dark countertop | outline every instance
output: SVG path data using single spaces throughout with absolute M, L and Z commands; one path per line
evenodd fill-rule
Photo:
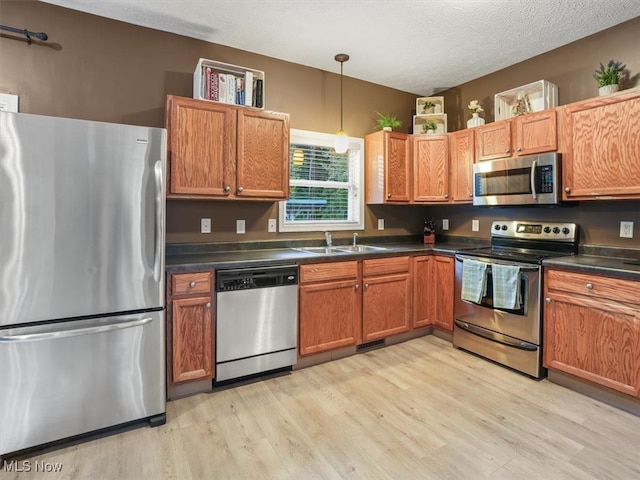
M 582 272 L 607 275 L 629 279 L 640 280 L 640 250 L 637 255 L 621 257 L 615 257 L 595 255 L 580 254 L 573 256 L 558 257 L 551 259 L 547 259 L 543 261 L 543 267 L 553 267 Z

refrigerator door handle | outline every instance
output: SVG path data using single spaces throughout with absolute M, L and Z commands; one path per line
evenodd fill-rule
M 162 251 L 164 230 L 163 227 L 163 185 L 163 165 L 162 161 L 157 161 L 154 168 L 155 180 L 155 250 L 153 271 L 154 273 L 154 280 L 160 283 L 162 271 L 161 273 L 162 255 L 165 253 Z
M 0 336 L 0 343 L 28 342 L 32 341 L 62 339 L 77 336 L 108 332 L 109 331 L 119 330 L 146 325 L 152 321 L 152 318 L 148 317 L 137 320 L 85 328 L 80 328 L 72 330 L 56 331 L 28 334 Z

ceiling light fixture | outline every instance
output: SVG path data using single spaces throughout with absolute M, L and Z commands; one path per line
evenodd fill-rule
M 335 140 L 335 149 L 336 153 L 341 154 L 345 153 L 348 148 L 348 138 L 343 128 L 343 64 L 350 59 L 349 54 L 338 54 L 334 57 L 336 61 L 340 62 L 340 130 L 337 132 Z

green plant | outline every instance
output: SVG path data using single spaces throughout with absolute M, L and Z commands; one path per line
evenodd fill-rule
M 595 70 L 593 77 L 597 82 L 599 87 L 607 85 L 611 85 L 618 84 L 620 75 L 626 67 L 621 62 L 610 60 L 606 67 L 600 62 L 599 69 Z
M 431 130 L 435 131 L 437 127 L 437 124 L 433 121 L 428 121 L 422 125 L 422 131 L 425 133 Z
M 430 109 L 435 107 L 435 103 L 434 103 L 430 101 L 425 101 L 425 102 L 423 105 L 423 112 L 427 112 Z
M 377 113 L 379 117 L 377 120 L 377 126 L 381 129 L 387 127 L 393 128 L 397 128 L 402 126 L 402 122 L 394 116 L 390 115 L 384 115 L 378 112 Z

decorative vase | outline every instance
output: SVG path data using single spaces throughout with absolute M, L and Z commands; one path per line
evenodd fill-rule
M 424 107 L 423 109 L 423 113 L 426 114 L 432 114 L 434 113 L 434 109 L 435 107 L 431 106 L 433 107 Z
M 427 131 L 426 129 L 426 134 L 435 134 L 436 132 L 436 130 L 432 129 L 428 129 Z
M 619 89 L 619 85 L 617 84 L 612 84 L 608 85 L 605 85 L 601 87 L 599 87 L 599 96 L 607 95 L 618 91 Z
M 472 117 L 467 121 L 467 127 L 469 128 L 484 125 L 485 121 L 483 118 L 479 117 L 479 113 L 475 112 L 476 113 L 472 113 Z
M 384 131 L 392 131 L 392 127 L 388 126 L 386 126 L 381 129 Z
M 434 113 L 438 114 L 442 113 L 442 108 L 440 104 L 436 104 L 434 108 Z

